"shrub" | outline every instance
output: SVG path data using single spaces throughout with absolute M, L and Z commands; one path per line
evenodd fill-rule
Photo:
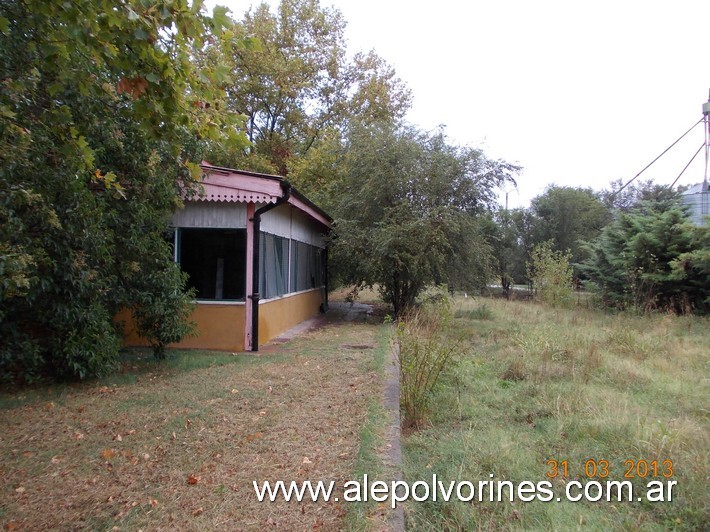
M 438 298 L 433 301 L 404 313 L 397 322 L 395 338 L 400 375 L 400 404 L 404 414 L 404 425 L 419 428 L 425 419 L 431 395 L 444 371 L 457 363 L 462 345 L 462 337 L 453 336 L 449 327 L 452 317 L 449 299 Z
M 165 348 L 168 344 L 179 342 L 182 338 L 195 334 L 195 324 L 189 320 L 195 306 L 191 302 L 195 295 L 194 289 L 184 291 L 188 275 L 181 271 L 176 264 L 170 263 L 144 276 L 142 290 L 135 292 L 132 298 L 126 300 L 136 302 L 132 309 L 134 318 L 139 333 L 150 342 L 155 357 L 159 359 L 165 359 Z M 173 286 L 181 288 L 170 291 L 159 290 L 164 286 Z
M 570 264 L 571 256 L 569 251 L 564 252 L 552 249 L 550 242 L 544 242 L 534 247 L 531 256 L 531 261 L 528 265 L 528 274 L 533 284 L 535 291 L 535 297 L 547 304 L 553 306 L 567 306 L 573 301 L 573 270 Z
M 142 308 L 147 319 L 140 321 L 158 347 L 177 338 L 185 328 L 178 320 L 184 306 L 178 293 L 184 289 L 176 275 L 160 275 L 160 269 L 170 270 L 173 256 L 163 237 L 172 214 L 181 203 L 180 194 L 196 186 L 199 168 L 206 142 L 216 142 L 236 151 L 248 144 L 245 136 L 238 132 L 236 114 L 218 106 L 224 91 L 204 76 L 202 68 L 190 62 L 195 47 L 220 34 L 227 21 L 223 13 L 216 23 L 183 0 L 165 3 L 128 1 L 115 8 L 109 2 L 73 1 L 5 0 L 0 3 L 0 257 L 0 379 L 27 382 L 42 376 L 83 379 L 105 374 L 115 367 L 121 338 L 112 320 L 118 308 Z M 212 101 L 198 110 L 192 103 Z
M 605 227 L 598 238 L 589 245 L 591 257 L 581 265 L 583 272 L 593 281 L 601 300 L 606 306 L 620 308 L 634 308 L 640 311 L 669 310 L 678 314 L 695 313 L 703 314 L 710 312 L 710 251 L 710 226 L 695 226 L 690 223 L 683 209 L 678 205 L 661 203 L 649 203 L 627 212 L 620 213 L 612 223 Z

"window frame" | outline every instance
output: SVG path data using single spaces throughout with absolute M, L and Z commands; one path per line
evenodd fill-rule
M 243 245 L 241 261 L 237 257 L 237 261 L 242 263 L 241 279 L 243 282 L 239 283 L 240 277 L 239 273 L 235 273 L 236 277 L 234 285 L 239 288 L 243 295 L 240 297 L 221 298 L 200 296 L 199 291 L 194 300 L 196 302 L 210 304 L 245 304 L 247 291 L 246 281 L 247 275 L 247 247 L 246 228 L 196 227 L 175 227 L 174 261 L 180 266 L 181 270 L 190 276 L 190 272 L 186 271 L 183 266 L 183 257 L 184 247 L 183 238 L 185 231 L 192 232 L 219 233 L 240 233 Z M 196 285 L 188 280 L 188 287 L 199 289 Z M 238 249 L 240 242 L 237 242 Z

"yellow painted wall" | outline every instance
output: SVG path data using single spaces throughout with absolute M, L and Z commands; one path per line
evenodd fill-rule
M 262 345 L 303 321 L 318 314 L 320 306 L 323 301 L 322 289 L 315 289 L 301 294 L 276 299 L 260 304 L 259 309 L 259 345 Z
M 197 324 L 198 336 L 186 338 L 179 343 L 169 346 L 180 348 L 194 348 L 233 351 L 244 351 L 245 305 L 202 304 L 198 303 L 190 319 Z M 315 289 L 310 291 L 277 299 L 260 304 L 259 311 L 259 345 L 263 345 L 274 338 L 305 320 L 317 315 L 323 301 L 322 290 Z M 147 341 L 138 335 L 130 310 L 123 310 L 114 318 L 124 326 L 124 346 L 148 346 Z
M 201 304 L 198 303 L 190 319 L 197 324 L 198 336 L 186 338 L 178 344 L 171 344 L 171 347 L 186 348 L 195 348 L 231 351 L 244 351 L 245 305 Z M 147 346 L 147 342 L 137 334 L 135 325 L 130 311 L 124 310 L 117 315 L 115 319 L 123 324 L 124 330 L 124 346 Z

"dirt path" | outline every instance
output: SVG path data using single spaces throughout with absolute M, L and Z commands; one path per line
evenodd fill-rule
M 236 363 L 185 372 L 158 371 L 141 375 L 137 383 L 119 386 L 84 385 L 70 388 L 59 399 L 0 410 L 0 501 L 0 524 L 6 529 L 145 529 L 223 530 L 277 528 L 289 530 L 342 528 L 347 507 L 340 503 L 257 502 L 252 480 L 334 480 L 341 483 L 351 478 L 360 443 L 359 435 L 373 397 L 383 397 L 383 376 L 373 363 L 374 352 L 382 347 L 383 330 L 359 308 L 339 309 L 335 308 L 319 327 L 271 346 L 258 355 L 238 355 Z

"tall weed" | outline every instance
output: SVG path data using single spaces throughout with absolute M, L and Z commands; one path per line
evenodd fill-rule
M 442 298 L 429 302 L 404 314 L 396 324 L 395 344 L 400 374 L 400 404 L 404 414 L 403 425 L 419 428 L 425 420 L 432 393 L 437 385 L 442 372 L 456 365 L 460 357 L 463 338 L 454 334 L 450 326 L 453 317 L 448 298 Z

